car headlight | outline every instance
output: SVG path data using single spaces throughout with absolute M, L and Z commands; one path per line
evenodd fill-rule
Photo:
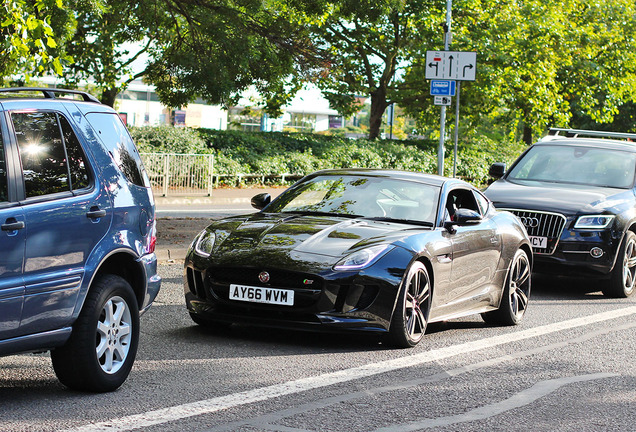
M 385 252 L 389 250 L 389 245 L 377 245 L 379 246 L 374 246 L 357 251 L 347 256 L 341 260 L 334 266 L 334 270 L 346 270 L 361 269 L 368 266 L 377 258 Z
M 615 216 L 613 215 L 587 215 L 585 216 L 580 216 L 575 223 L 574 228 L 581 229 L 603 229 L 610 225 L 610 223 L 614 220 Z
M 204 230 L 203 232 L 199 234 L 198 239 L 196 239 L 194 246 L 194 250 L 196 254 L 206 258 L 210 256 L 215 242 L 216 237 L 214 232 Z

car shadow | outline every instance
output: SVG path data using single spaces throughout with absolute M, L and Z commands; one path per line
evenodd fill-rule
M 595 299 L 604 298 L 602 291 L 603 285 L 609 281 L 598 279 L 569 276 L 565 276 L 538 274 L 532 274 L 532 297 L 539 298 L 543 300 L 553 299 L 562 300 L 570 300 Z

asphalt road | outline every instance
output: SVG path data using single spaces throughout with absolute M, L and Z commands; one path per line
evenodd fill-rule
M 635 431 L 636 405 L 636 299 L 605 299 L 597 291 L 598 287 L 535 279 L 531 304 L 522 326 L 504 328 L 486 326 L 478 316 L 431 325 L 423 342 L 414 349 L 388 349 L 376 337 L 352 335 L 322 335 L 236 326 L 224 331 L 206 331 L 191 322 L 183 304 L 182 263 L 160 264 L 163 287 L 152 309 L 142 317 L 142 336 L 137 360 L 128 381 L 115 393 L 87 394 L 70 391 L 56 381 L 48 354 L 20 355 L 0 358 L 0 431 L 128 431 L 284 431 L 288 432 L 329 431 L 335 432 L 432 430 L 441 431 Z

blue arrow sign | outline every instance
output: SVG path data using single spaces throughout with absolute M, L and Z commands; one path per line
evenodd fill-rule
M 456 90 L 456 81 L 452 80 L 431 80 L 430 94 L 434 96 L 455 96 Z

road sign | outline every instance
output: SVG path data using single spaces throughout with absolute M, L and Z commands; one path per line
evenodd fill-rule
M 456 90 L 456 81 L 448 80 L 431 80 L 430 94 L 434 96 L 455 96 Z
M 451 97 L 447 96 L 435 96 L 434 99 L 434 105 L 450 106 L 451 104 Z
M 476 78 L 476 52 L 437 51 L 427 51 L 426 60 L 426 79 L 441 80 L 453 80 L 474 81 Z

